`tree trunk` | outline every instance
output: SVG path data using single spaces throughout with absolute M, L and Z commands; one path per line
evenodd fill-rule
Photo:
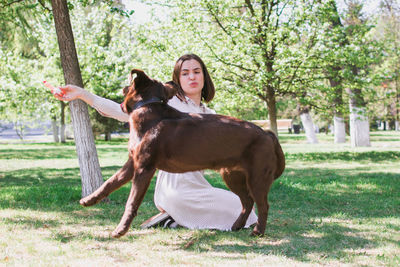
M 270 123 L 270 130 L 273 131 L 278 137 L 277 118 L 277 113 L 276 104 L 275 91 L 271 86 L 267 86 L 266 90 L 267 92 L 267 104 L 269 117 Z
M 66 129 L 65 122 L 65 103 L 61 101 L 61 112 L 60 125 L 61 123 L 60 131 L 60 135 L 61 143 L 65 143 L 66 142 L 65 129 Z
M 57 143 L 59 142 L 59 129 L 58 129 L 56 117 L 53 117 L 51 122 L 52 126 L 53 138 L 54 142 Z
M 345 143 L 346 141 L 345 121 L 343 117 L 340 117 L 335 115 L 334 118 L 334 143 Z
M 14 128 L 16 133 L 20 139 L 20 140 L 24 140 L 24 137 L 25 127 L 22 123 L 18 122 L 14 122 Z
M 350 113 L 350 133 L 351 143 L 352 147 L 366 146 L 370 146 L 369 122 L 366 110 L 366 104 L 364 98 L 363 100 L 361 89 L 359 88 L 352 89 L 348 88 L 347 91 L 350 97 L 349 99 Z M 352 67 L 352 73 L 356 78 L 359 72 L 359 68 L 355 66 Z
M 370 146 L 370 141 L 369 122 L 368 117 L 366 111 L 365 103 L 361 95 L 361 89 L 347 89 L 350 96 L 350 133 L 351 143 L 352 147 L 366 146 Z
M 92 130 L 89 118 L 87 105 L 82 100 L 75 100 L 70 102 L 70 107 L 77 153 L 79 161 L 82 185 L 82 196 L 84 197 L 90 194 L 99 187 L 103 182 Z M 66 0 L 51 0 L 60 53 L 61 62 L 64 73 L 65 83 L 76 85 L 83 88 L 83 84 L 78 61 L 68 9 Z
M 111 141 L 111 132 L 105 132 L 105 141 Z
M 307 107 L 304 108 L 298 107 L 299 113 L 305 132 L 307 140 L 308 143 L 313 144 L 317 144 L 318 142 L 317 135 L 316 137 L 315 129 L 311 116 Z
M 352 147 L 366 146 L 370 146 L 369 123 L 368 118 L 369 117 L 365 115 L 366 113 L 366 109 L 364 108 L 357 107 L 350 105 L 350 133 L 351 143 Z
M 329 76 L 329 81 L 330 85 L 334 92 L 333 104 L 334 112 L 334 143 L 346 143 L 346 130 L 344 118 L 342 110 L 344 106 L 343 95 L 343 78 L 341 74 L 342 68 L 341 63 L 334 61 L 332 65 L 327 67 L 327 72 Z M 332 30 L 339 27 L 343 28 L 337 8 L 335 1 L 331 1 L 327 4 L 332 13 L 328 18 L 331 25 Z M 347 38 L 344 38 L 339 41 L 339 45 L 342 47 L 348 43 Z
M 334 111 L 334 143 L 346 143 L 346 137 L 345 124 L 342 112 L 341 111 L 344 105 L 343 99 L 342 94 L 343 96 L 342 82 L 339 73 L 341 69 L 340 67 L 332 67 L 330 72 L 333 77 L 329 78 L 330 85 L 334 91 L 333 105 Z

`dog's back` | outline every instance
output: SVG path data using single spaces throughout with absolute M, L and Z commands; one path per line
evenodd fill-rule
M 165 106 L 165 111 L 168 115 L 165 119 L 160 121 L 153 131 L 148 132 L 152 139 L 157 137 L 157 147 L 159 147 L 157 155 L 158 168 L 171 172 L 184 172 L 209 168 L 218 169 L 226 167 L 238 166 L 243 163 L 245 157 L 244 153 L 251 147 L 255 148 L 257 143 L 260 145 L 265 144 L 275 152 L 277 163 L 274 179 L 278 178 L 282 173 L 285 167 L 284 155 L 277 138 L 273 132 L 265 131 L 252 123 L 235 118 L 221 115 L 205 114 L 194 114 L 182 113 L 169 106 Z M 265 138 L 273 140 L 263 142 L 256 141 Z M 268 161 L 264 163 L 268 166 Z

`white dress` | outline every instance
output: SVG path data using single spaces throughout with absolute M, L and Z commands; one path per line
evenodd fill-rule
M 239 197 L 230 191 L 225 190 L 213 187 L 204 177 L 202 171 L 189 172 L 183 173 L 168 173 L 159 169 L 157 178 L 154 196 L 154 201 L 157 208 L 166 212 L 180 225 L 192 229 L 207 229 L 230 230 L 233 224 L 241 213 L 242 207 Z M 121 110 L 118 104 L 109 100 L 98 97 L 92 106 L 98 110 L 101 114 L 124 121 L 127 116 Z M 182 112 L 201 113 L 208 113 L 215 114 L 215 112 L 203 105 L 197 106 L 190 98 L 186 98 L 187 103 L 179 100 L 176 96 L 169 100 L 168 104 Z M 253 210 L 250 214 L 245 227 L 248 227 L 257 222 L 257 216 Z

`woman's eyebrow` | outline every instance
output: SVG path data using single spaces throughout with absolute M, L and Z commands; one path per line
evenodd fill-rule
M 199 67 L 197 67 L 192 70 L 201 70 L 201 68 Z M 190 71 L 190 69 L 182 69 L 181 71 L 183 72 L 184 71 Z

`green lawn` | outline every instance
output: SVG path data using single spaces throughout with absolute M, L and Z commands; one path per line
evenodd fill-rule
M 249 237 L 250 229 L 233 232 L 225 232 L 209 230 L 167 229 L 140 229 L 140 223 L 157 212 L 153 203 L 154 179 L 128 234 L 120 239 L 111 239 L 108 234 L 118 225 L 129 190 L 129 184 L 111 194 L 109 203 L 102 203 L 90 208 L 83 208 L 78 203 L 81 192 L 79 170 L 74 144 L 35 143 L 13 144 L 0 143 L 0 266 L 155 266 L 178 265 L 201 266 L 362 266 L 400 266 L 400 132 L 374 132 L 371 137 L 372 147 L 351 148 L 349 144 L 333 145 L 331 135 L 319 134 L 320 145 L 306 145 L 304 135 L 281 134 L 280 139 L 287 159 L 287 167 L 282 177 L 275 182 L 269 195 L 270 209 L 266 235 L 260 238 Z M 97 146 L 103 176 L 108 179 L 127 159 L 126 140 L 121 139 L 109 143 L 98 141 Z M 226 187 L 215 172 L 206 171 L 207 177 L 215 187 Z

